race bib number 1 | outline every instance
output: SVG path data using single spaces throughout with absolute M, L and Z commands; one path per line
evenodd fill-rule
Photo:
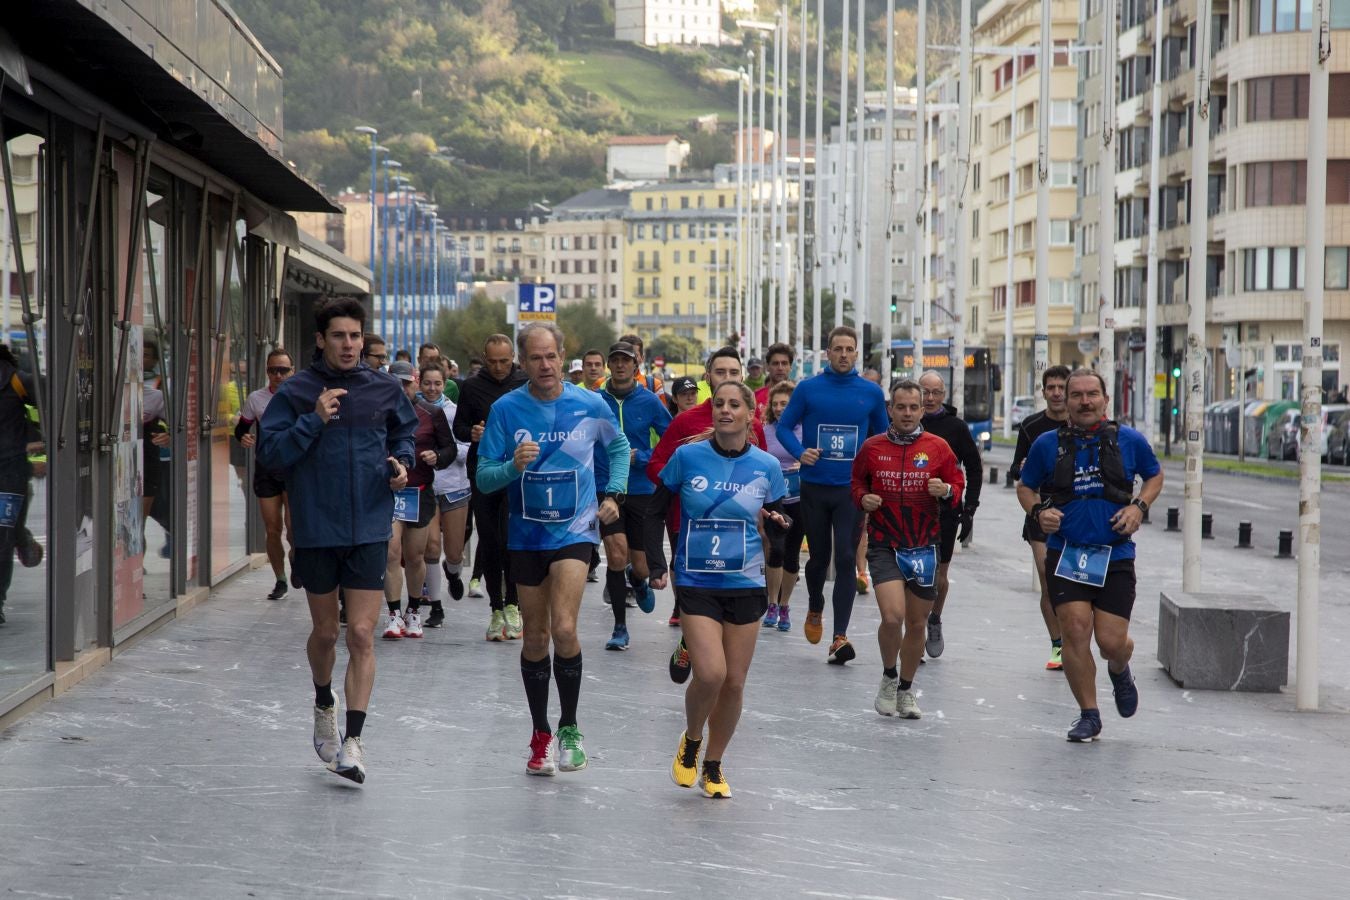
M 746 545 L 744 520 L 699 519 L 690 521 L 687 526 L 685 569 L 689 572 L 708 573 L 738 573 L 744 570 Z
M 896 561 L 904 581 L 912 581 L 920 587 L 929 588 L 934 587 L 937 568 L 937 547 L 932 545 L 921 547 L 900 549 L 896 550 Z
M 522 474 L 522 513 L 525 520 L 549 523 L 558 523 L 570 521 L 575 517 L 578 497 L 577 475 L 576 471 L 533 472 L 527 471 Z
M 416 487 L 406 487 L 394 493 L 394 519 L 398 521 L 417 523 L 420 517 L 420 489 Z
M 1103 587 L 1111 557 L 1112 546 L 1108 545 L 1099 545 L 1066 543 L 1064 547 L 1055 571 L 1054 576 L 1091 587 Z
M 849 461 L 855 458 L 858 446 L 858 427 L 854 425 L 829 425 L 823 424 L 818 427 L 818 446 L 822 459 L 841 461 Z

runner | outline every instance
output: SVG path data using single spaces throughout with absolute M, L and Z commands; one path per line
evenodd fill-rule
M 890 410 L 891 426 L 885 434 L 871 437 L 863 445 L 851 469 L 851 497 L 867 515 L 869 535 L 869 565 L 875 580 L 875 593 L 882 620 L 877 630 L 883 671 L 874 707 L 880 715 L 916 719 L 921 715 L 912 686 L 924 650 L 924 626 L 937 595 L 938 546 L 943 509 L 959 509 L 964 480 L 955 454 L 941 438 L 926 432 L 920 423 L 923 412 L 920 384 L 905 379 L 892 386 Z
M 615 622 L 613 633 L 606 645 L 607 650 L 627 650 L 629 637 L 626 625 L 626 583 L 630 583 L 639 608 L 646 614 L 654 610 L 655 596 L 648 582 L 648 567 L 642 533 L 643 522 L 654 487 L 644 471 L 653 447 L 668 428 L 671 418 L 659 396 L 635 380 L 639 356 L 630 342 L 620 341 L 609 347 L 608 363 L 611 374 L 600 394 L 614 415 L 630 445 L 630 466 L 626 492 L 619 519 L 600 528 L 606 556 L 606 588 Z M 608 483 L 608 457 L 598 447 L 595 456 L 596 484 Z
M 675 417 L 654 450 L 646 469 L 647 476 L 655 484 L 660 482 L 660 473 L 679 446 L 697 439 L 705 438 L 713 432 L 713 414 L 711 395 L 707 399 Z M 705 371 L 705 378 L 713 390 L 726 381 L 741 382 L 743 375 L 739 353 L 735 348 L 727 346 L 715 351 L 709 358 Z M 670 674 L 675 683 L 683 683 L 690 673 L 688 651 L 683 637 L 677 643 L 670 660 Z M 672 545 L 677 547 L 679 539 L 679 511 L 676 502 L 667 518 L 667 524 L 673 535 Z M 751 441 L 762 450 L 766 445 L 763 427 L 758 420 L 752 420 Z M 680 608 L 680 584 L 677 573 L 673 586 L 676 614 Z M 678 384 L 674 389 L 685 393 Z
M 524 384 L 527 378 L 515 364 L 511 339 L 504 334 L 493 334 L 485 340 L 483 350 L 484 365 L 464 382 L 452 430 L 457 441 L 470 444 L 466 470 L 472 486 L 471 509 L 478 535 L 474 556 L 475 572 L 481 567 L 481 581 L 485 582 L 490 606 L 490 619 L 485 636 L 487 641 L 501 641 L 520 638 L 522 625 L 514 579 L 508 575 L 506 568 L 506 545 L 508 502 L 505 491 L 486 492 L 475 478 L 479 445 L 490 409 L 499 398 Z M 471 582 L 470 597 L 475 596 L 475 588 Z
M 826 661 L 842 666 L 857 655 L 846 635 L 857 587 L 853 575 L 856 571 L 855 551 L 861 536 L 862 516 L 849 495 L 851 464 L 865 438 L 887 431 L 886 399 L 878 386 L 862 379 L 854 367 L 858 356 L 857 335 L 853 329 L 842 325 L 830 332 L 827 343 L 829 366 L 817 375 L 800 382 L 776 426 L 778 440 L 788 452 L 801 463 L 801 514 L 805 519 L 810 555 L 805 567 L 809 607 L 803 630 L 808 642 L 819 643 L 823 633 L 824 588 L 833 552 L 835 572 L 833 591 L 834 636 Z M 801 424 L 803 437 L 799 441 L 794 431 Z
M 1118 713 L 1125 719 L 1136 714 L 1139 694 L 1129 667 L 1134 645 L 1127 630 L 1135 596 L 1135 546 L 1131 537 L 1162 490 L 1164 475 L 1148 440 L 1135 430 L 1106 419 L 1107 398 L 1103 378 L 1092 370 L 1076 369 L 1067 377 L 1068 425 L 1039 437 L 1032 445 L 1023 466 L 1017 499 L 1047 536 L 1046 570 L 1050 596 L 1063 636 L 1063 668 L 1081 712 L 1066 737 L 1071 742 L 1090 742 L 1098 737 L 1102 728 L 1096 693 L 1096 671 L 1091 645 L 1094 635 L 1102 656 L 1106 659 Z M 1133 496 L 1135 477 L 1144 479 L 1139 495 Z
M 775 541 L 770 542 L 766 572 L 766 583 L 769 601 L 762 627 L 790 631 L 790 599 L 798 579 L 802 541 L 804 537 L 804 521 L 799 509 L 800 491 L 800 464 L 778 441 L 775 427 L 766 427 L 767 451 L 778 460 L 788 490 L 783 503 L 792 522 L 780 549 Z M 788 403 L 795 386 L 793 381 L 779 380 L 768 390 L 764 412 L 765 426 L 775 425 Z M 775 352 L 770 348 L 770 379 L 774 373 Z M 800 440 L 800 426 L 794 432 Z
M 767 374 L 764 385 L 754 392 L 758 411 L 762 417 L 768 404 L 768 399 L 771 389 L 776 385 L 789 379 L 796 354 L 790 345 L 779 342 L 771 345 L 766 352 Z
M 413 459 L 413 434 L 419 419 L 395 380 L 372 370 L 360 361 L 365 310 L 357 299 L 331 299 L 316 311 L 316 361 L 282 384 L 262 416 L 258 449 L 259 461 L 271 470 L 286 471 L 294 525 L 295 567 L 306 590 L 313 626 L 306 648 L 315 688 L 313 748 L 334 773 L 361 783 L 366 775 L 361 737 L 375 674 L 373 639 L 380 608 L 395 492 L 404 488 Z M 346 729 L 339 736 L 331 681 L 339 628 L 337 591 L 345 589 L 347 613 Z
M 437 500 L 440 547 L 432 548 L 429 541 L 427 555 L 429 567 L 436 565 L 432 555 L 444 552 L 440 567 L 446 581 L 450 595 L 456 602 L 463 598 L 465 590 L 462 574 L 471 489 L 467 473 L 468 444 L 456 441 L 457 449 L 456 457 L 450 466 L 436 471 L 433 486 Z M 427 628 L 440 628 L 444 621 L 444 607 L 438 591 L 431 594 L 431 610 L 425 623 Z M 439 406 L 448 423 L 453 423 L 457 407 L 443 392 Z M 435 392 L 434 373 L 427 372 L 422 381 L 423 393 Z M 429 569 L 429 581 L 433 580 Z
M 672 417 L 698 405 L 698 381 L 689 376 L 680 376 L 672 381 L 670 392 L 670 404 Z
M 1013 459 L 1009 471 L 1014 479 L 1019 478 L 1023 463 L 1034 441 L 1043 433 L 1058 430 L 1068 419 L 1065 391 L 1069 370 L 1068 366 L 1058 365 L 1047 368 L 1042 376 L 1043 390 L 1047 405 L 1045 410 L 1038 411 L 1024 419 L 1020 425 Z M 1052 671 L 1062 670 L 1062 642 L 1059 624 L 1050 601 L 1049 588 L 1045 570 L 1046 548 L 1046 536 L 1029 514 L 1024 523 L 1023 538 L 1030 546 L 1033 556 L 1033 564 L 1040 583 L 1040 610 L 1051 641 L 1051 652 L 1045 668 Z
M 575 385 L 582 385 L 584 377 L 584 370 L 583 363 L 581 358 L 574 358 L 570 364 L 568 372 L 568 378 L 569 382 Z
M 927 624 L 926 653 L 933 658 L 941 657 L 945 647 L 941 618 L 949 586 L 949 569 L 957 541 L 964 543 L 970 538 L 974 515 L 979 503 L 983 480 L 983 471 L 980 450 L 966 422 L 958 416 L 956 408 L 944 402 L 948 391 L 942 377 L 937 371 L 927 370 L 918 380 L 922 394 L 924 430 L 945 440 L 956 456 L 964 472 L 965 486 L 963 505 L 946 510 L 943 515 L 937 578 L 937 598 Z
M 672 562 L 681 584 L 684 634 L 693 659 L 694 677 L 685 694 L 686 723 L 670 769 L 674 782 L 684 788 L 700 783 L 707 798 L 730 798 L 731 792 L 721 768 L 724 753 L 739 721 L 746 677 L 767 603 L 764 572 L 765 558 L 759 526 L 762 519 L 767 529 L 780 533 L 789 525 L 782 511 L 785 486 L 777 459 L 750 444 L 755 406 L 753 392 L 740 382 L 725 380 L 713 391 L 714 425 L 712 437 L 680 446 L 663 468 L 646 526 L 646 544 L 655 586 L 664 587 L 667 569 L 662 542 L 665 511 L 679 499 L 682 538 Z M 701 779 L 698 766 L 699 749 L 704 749 Z
M 485 492 L 506 491 L 510 501 L 509 557 L 524 611 L 524 637 L 520 666 L 533 725 L 527 773 L 541 775 L 584 769 L 588 763 L 576 717 L 582 676 L 582 653 L 575 629 L 588 561 L 599 536 L 599 523 L 610 524 L 618 519 L 629 474 L 629 445 L 602 397 L 564 381 L 563 372 L 564 333 L 552 323 L 532 323 L 521 329 L 516 343 L 529 385 L 500 398 L 490 413 L 481 446 L 477 482 Z M 548 715 L 550 641 L 561 707 L 557 738 L 557 761 Z M 597 504 L 593 460 L 597 446 L 603 446 L 609 457 L 609 479 L 602 502 Z
M 255 459 L 253 482 L 253 491 L 257 499 L 266 534 L 266 553 L 275 577 L 275 586 L 266 599 L 277 601 L 285 598 L 288 592 L 286 573 L 287 554 L 282 543 L 283 523 L 290 543 L 294 544 L 283 473 L 269 471 Z M 257 442 L 253 431 L 280 385 L 294 373 L 294 363 L 286 350 L 278 348 L 271 351 L 265 360 L 268 386 L 251 393 L 246 398 L 234 431 L 234 438 L 245 448 L 254 448 Z M 299 587 L 292 562 L 291 586 Z
M 599 349 L 589 349 L 583 355 L 583 379 L 582 386 L 593 391 L 599 391 L 603 386 L 605 378 L 606 359 L 604 354 Z

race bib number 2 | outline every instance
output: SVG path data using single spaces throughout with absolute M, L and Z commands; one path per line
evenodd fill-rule
M 686 567 L 687 572 L 712 573 L 738 573 L 744 570 L 746 545 L 744 520 L 699 519 L 690 521 L 687 526 L 686 549 Z
M 859 429 L 856 425 L 829 425 L 823 424 L 818 427 L 818 448 L 823 459 L 839 461 L 849 461 L 854 459 L 857 453 Z

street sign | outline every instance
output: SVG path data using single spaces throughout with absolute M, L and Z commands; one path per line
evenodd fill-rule
M 665 367 L 665 358 L 662 356 L 658 356 L 653 359 L 653 365 L 657 367 Z
M 518 285 L 517 303 L 518 321 L 522 323 L 533 321 L 556 322 L 556 286 L 551 284 L 535 284 L 523 283 Z

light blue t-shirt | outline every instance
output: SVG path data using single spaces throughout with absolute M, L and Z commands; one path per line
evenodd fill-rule
M 598 446 L 605 449 L 610 459 L 609 482 L 601 490 L 622 491 L 628 480 L 629 446 L 607 404 L 596 393 L 566 383 L 559 398 L 544 402 L 531 395 L 528 383 L 500 397 L 490 409 L 478 453 L 477 484 L 486 493 L 509 486 L 508 548 L 514 550 L 552 550 L 582 542 L 599 543 L 599 537 L 593 457 Z M 529 439 L 540 444 L 540 454 L 524 473 L 518 472 L 512 461 L 517 445 Z
M 673 565 L 679 585 L 707 589 L 740 589 L 765 587 L 764 551 L 757 527 L 762 506 L 785 497 L 786 488 L 779 461 L 752 445 L 745 454 L 732 458 L 720 455 L 709 440 L 680 446 L 660 473 L 661 482 L 680 500 L 680 530 Z

